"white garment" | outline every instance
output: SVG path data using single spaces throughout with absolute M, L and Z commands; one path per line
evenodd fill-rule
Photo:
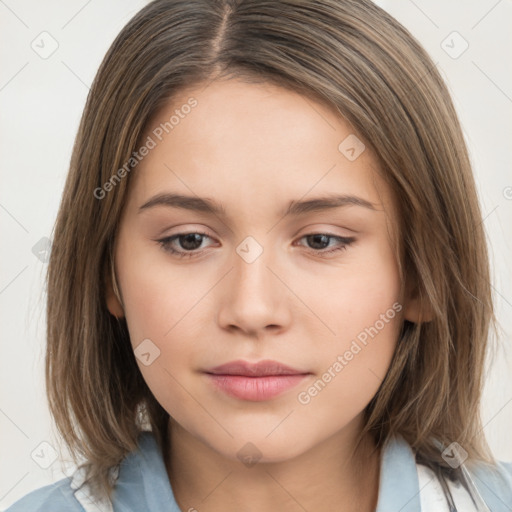
M 445 478 L 452 500 L 446 496 L 441 482 L 438 477 L 431 469 L 424 465 L 417 464 L 418 479 L 420 490 L 421 512 L 491 512 L 478 492 L 467 470 L 463 467 L 464 475 L 469 485 L 473 499 L 463 485 L 459 481 L 455 482 Z
M 85 476 L 85 472 L 82 467 L 74 472 L 70 485 L 74 492 L 75 499 L 80 503 L 86 512 L 113 512 L 113 506 L 111 501 L 107 499 L 99 500 L 95 498 L 88 483 L 84 484 Z M 119 466 L 116 466 L 110 470 L 110 476 L 113 481 L 117 480 L 119 473 Z

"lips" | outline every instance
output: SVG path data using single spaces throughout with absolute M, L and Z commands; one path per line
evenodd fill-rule
M 296 386 L 311 373 L 293 368 L 278 362 L 270 360 L 265 360 L 254 364 L 239 360 L 228 363 L 212 368 L 205 373 L 206 377 L 217 389 L 230 396 L 238 399 L 252 401 L 265 401 L 275 397 Z
M 205 372 L 218 375 L 234 375 L 252 377 L 256 377 L 276 375 L 291 375 L 306 374 L 310 372 L 298 370 L 273 360 L 263 360 L 257 363 L 249 363 L 241 360 L 237 360 L 218 366 Z

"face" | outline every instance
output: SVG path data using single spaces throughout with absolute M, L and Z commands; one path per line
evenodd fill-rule
M 363 410 L 375 394 L 389 366 L 403 316 L 409 312 L 400 295 L 400 282 L 393 244 L 396 221 L 391 193 L 378 173 L 377 160 L 343 119 L 321 103 L 278 87 L 231 80 L 183 91 L 153 119 L 144 140 L 149 149 L 135 168 L 116 243 L 115 263 L 122 304 L 110 293 L 108 303 L 111 314 L 125 315 L 138 365 L 154 396 L 185 433 L 224 457 L 235 460 L 240 449 L 252 442 L 265 462 L 292 458 L 335 436 L 359 428 Z M 235 361 L 251 364 L 271 360 L 289 368 L 264 363 L 259 374 L 244 366 L 215 370 L 218 366 Z

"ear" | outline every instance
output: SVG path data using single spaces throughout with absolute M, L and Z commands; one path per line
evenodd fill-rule
M 124 310 L 122 305 L 120 296 L 118 296 L 114 290 L 113 278 L 115 280 L 114 269 L 111 265 L 107 265 L 105 280 L 106 284 L 106 301 L 107 307 L 109 311 L 114 317 L 119 318 L 124 318 Z M 117 289 L 117 283 L 116 286 Z
M 423 323 L 432 321 L 434 317 L 432 308 L 428 301 L 420 295 L 418 288 L 415 284 L 413 287 L 410 280 L 406 288 L 405 297 L 405 304 L 403 318 L 413 323 Z

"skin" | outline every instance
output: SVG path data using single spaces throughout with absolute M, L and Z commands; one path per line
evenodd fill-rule
M 368 438 L 354 451 L 354 442 L 363 425 L 363 413 L 389 368 L 402 320 L 416 321 L 419 311 L 414 299 L 400 296 L 400 281 L 393 243 L 397 222 L 391 192 L 378 173 L 378 162 L 369 147 L 353 162 L 338 150 L 338 144 L 355 131 L 325 104 L 270 84 L 250 84 L 234 79 L 181 91 L 151 122 L 149 132 L 193 96 L 199 103 L 134 169 L 116 243 L 115 262 L 121 301 L 109 289 L 107 301 L 111 314 L 126 317 L 133 349 L 148 338 L 161 353 L 148 367 L 137 359 L 141 372 L 157 400 L 170 414 L 172 452 L 164 455 L 170 482 L 181 510 L 220 511 L 374 511 L 378 498 L 380 454 Z M 313 374 L 298 386 L 268 401 L 257 402 L 235 399 L 214 388 L 201 371 L 238 359 L 254 362 L 269 358 Z M 308 404 L 300 404 L 297 397 L 327 371 L 363 329 L 371 326 L 397 302 L 404 307 Z M 140 210 L 141 206 L 157 194 L 170 192 L 213 199 L 225 206 L 225 217 L 162 205 Z M 350 194 L 372 202 L 374 209 L 353 205 L 295 215 L 282 215 L 290 200 L 305 200 L 329 194 Z M 207 233 L 191 248 L 182 237 L 169 244 L 176 250 L 196 253 L 192 258 L 180 258 L 167 251 L 158 240 L 180 233 Z M 235 250 L 250 235 L 264 250 L 251 264 L 245 261 Z M 262 456 L 251 468 L 241 463 L 236 453 L 250 441 Z M 335 236 L 354 238 L 344 249 L 326 255 L 328 250 L 342 246 Z M 313 233 L 334 235 L 322 243 L 305 237 Z

